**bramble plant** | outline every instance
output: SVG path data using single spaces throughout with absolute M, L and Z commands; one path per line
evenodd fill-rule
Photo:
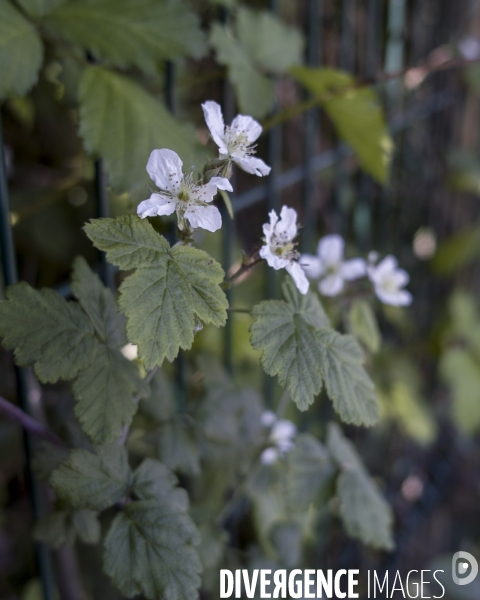
M 290 398 L 300 411 L 307 411 L 324 389 L 340 421 L 359 426 L 374 426 L 379 418 L 379 400 L 364 364 L 365 354 L 379 351 L 380 336 L 373 306 L 374 294 L 382 303 L 405 307 L 412 299 L 404 288 L 409 278 L 392 256 L 344 259 L 344 240 L 336 234 L 320 239 L 317 254 L 301 254 L 297 248 L 299 225 L 295 209 L 285 206 L 270 213 L 259 236 L 259 249 L 228 275 L 211 255 L 196 246 L 199 228 L 215 233 L 222 228 L 222 216 L 214 201 L 219 191 L 227 201 L 234 167 L 256 176 L 267 177 L 271 168 L 255 155 L 255 144 L 263 129 L 252 116 L 239 115 L 226 127 L 219 104 L 209 100 L 201 106 L 219 156 L 207 160 L 201 174 L 184 167 L 190 131 L 134 81 L 110 67 L 135 67 L 149 75 L 159 59 L 202 54 L 206 41 L 195 16 L 178 3 L 121 1 L 77 2 L 19 0 L 17 8 L 7 0 L 0 0 L 0 12 L 18 32 L 23 48 L 0 48 L 2 52 L 23 53 L 28 68 L 3 78 L 1 94 L 25 93 L 36 79 L 42 56 L 42 38 L 70 49 L 62 60 L 79 63 L 83 70 L 79 86 L 81 133 L 88 151 L 104 157 L 111 183 L 120 190 L 142 190 L 144 164 L 157 189 L 139 203 L 136 214 L 91 220 L 83 229 L 90 240 L 122 274 L 118 293 L 106 287 L 82 257 L 75 260 L 71 280 L 72 301 L 49 289 L 37 290 L 23 282 L 8 288 L 0 307 L 0 335 L 20 366 L 31 367 L 41 383 L 70 382 L 80 431 L 54 445 L 45 441 L 38 450 L 36 464 L 55 492 L 55 509 L 36 524 L 35 536 L 56 548 L 76 541 L 103 545 L 103 570 L 126 598 L 141 594 L 149 599 L 194 600 L 201 586 L 216 593 L 216 577 L 228 541 L 226 523 L 236 503 L 247 496 L 255 514 L 258 541 L 277 564 L 293 565 L 296 560 L 281 553 L 285 537 L 301 540 L 323 507 L 330 506 L 350 535 L 377 549 L 392 549 L 392 512 L 338 423 L 326 423 L 324 440 L 284 419 L 285 399 Z M 213 25 L 210 42 L 220 63 L 227 66 L 241 106 L 253 102 L 260 118 L 271 108 L 271 74 L 287 71 L 321 100 L 334 122 L 341 121 L 346 139 L 357 149 L 358 139 L 348 129 L 348 120 L 360 105 L 375 139 L 358 153 L 362 165 L 380 181 L 385 179 L 390 147 L 383 120 L 370 89 L 351 90 L 352 79 L 341 71 L 299 68 L 302 36 L 270 15 L 239 8 L 231 36 L 220 22 Z M 266 374 L 276 378 L 285 392 L 275 414 L 256 391 L 239 387 L 211 356 L 196 355 L 201 380 L 190 381 L 191 395 L 180 406 L 167 366 L 194 344 L 196 334 L 205 326 L 224 327 L 231 309 L 224 291 L 263 261 L 276 271 L 286 270 L 282 286 L 283 298 L 265 300 L 251 308 L 250 339 Z M 171 243 L 153 227 L 159 217 L 175 216 L 178 241 Z M 262 45 L 264 30 L 282 42 L 282 57 Z M 95 34 L 95 23 L 102 18 L 110 22 L 105 38 Z M 107 66 L 84 61 L 83 49 L 106 61 Z M 131 34 L 132 45 L 127 53 L 119 27 Z M 329 314 L 333 305 L 343 319 L 333 327 Z M 159 42 L 152 32 L 160 22 L 166 34 Z M 256 90 L 251 96 L 245 86 L 250 77 Z M 315 288 L 330 302 L 328 312 Z M 116 101 L 106 110 L 110 93 Z M 166 18 L 179 26 L 169 29 Z

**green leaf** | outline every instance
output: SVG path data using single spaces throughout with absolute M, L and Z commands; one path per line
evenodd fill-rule
M 177 0 L 173 2 L 156 0 L 97 0 L 93 2 L 75 0 L 62 5 L 46 19 L 45 24 L 53 29 L 58 34 L 72 43 L 87 49 L 100 60 L 107 59 L 119 67 L 137 66 L 149 75 L 156 74 L 160 61 L 189 55 L 199 59 L 206 51 L 205 37 L 199 26 L 199 19 L 184 2 Z
M 272 106 L 274 97 L 274 83 L 266 76 L 259 72 L 252 62 L 246 51 L 232 36 L 227 28 L 215 22 L 211 28 L 210 43 L 216 53 L 216 58 L 219 63 L 228 67 L 229 71 L 229 78 L 236 92 L 240 109 L 256 118 L 262 118 L 269 112 Z
M 40 38 L 35 28 L 8 0 L 0 0 L 0 63 L 1 67 L 0 88 L 0 100 L 10 95 L 25 95 L 37 81 L 38 73 L 43 61 L 43 46 Z
M 322 106 L 334 123 L 339 135 L 354 149 L 358 156 L 362 167 L 380 183 L 386 183 L 393 152 L 393 141 L 389 133 L 383 113 L 374 90 L 368 87 L 356 87 L 355 79 L 346 72 L 328 68 L 317 69 L 306 67 L 295 67 L 291 69 L 292 75 L 308 90 L 317 97 Z
M 331 484 L 336 470 L 327 449 L 310 434 L 301 434 L 296 438 L 294 447 L 288 455 L 287 460 L 288 469 L 287 474 L 287 491 L 289 503 L 296 511 L 305 511 L 312 502 L 323 499 Z
M 160 500 L 166 499 L 173 504 L 177 505 L 180 510 L 188 511 L 188 496 L 185 490 L 176 487 L 178 481 L 176 476 L 164 465 L 158 461 L 147 457 L 142 463 L 133 473 L 133 480 L 132 484 L 134 493 L 138 499 L 143 500 L 157 499 Z
M 52 473 L 68 456 L 68 451 L 66 447 L 64 448 L 45 441 L 41 441 L 35 451 L 32 463 L 33 470 L 37 479 L 41 481 L 48 481 Z
M 87 544 L 95 544 L 100 541 L 101 533 L 100 524 L 97 517 L 97 513 L 89 510 L 69 511 L 57 511 L 43 517 L 36 523 L 33 534 L 35 539 L 43 541 L 53 548 L 58 548 L 67 545 L 73 544 L 78 537 L 81 541 Z
M 151 185 L 145 170 L 148 158 L 153 149 L 167 147 L 177 152 L 188 166 L 197 160 L 199 153 L 199 145 L 195 137 L 194 129 L 189 125 L 181 124 L 172 117 L 163 104 L 130 79 L 105 68 L 94 66 L 85 69 L 80 84 L 79 92 L 80 102 L 80 133 L 86 148 L 92 155 L 104 158 L 105 166 L 113 186 L 122 191 L 129 190 L 135 186 L 139 193 L 146 194 L 145 184 Z
M 156 421 L 160 422 L 170 420 L 176 414 L 177 410 L 174 384 L 169 379 L 163 369 L 158 369 L 151 381 L 150 386 L 150 394 L 141 401 L 141 410 Z
M 179 415 L 170 422 L 160 426 L 156 433 L 157 446 L 158 456 L 161 461 L 171 469 L 182 473 L 195 475 L 200 473 L 200 452 L 193 425 L 186 421 L 183 416 Z
M 350 324 L 353 335 L 369 349 L 372 353 L 376 353 L 380 349 L 381 341 L 381 336 L 375 315 L 369 303 L 361 300 L 357 300 L 352 305 L 349 316 Z
M 280 563 L 290 569 L 298 565 L 301 559 L 302 543 L 302 532 L 299 524 L 293 521 L 277 521 L 272 527 L 269 533 L 270 540 L 278 556 Z
M 128 462 L 127 452 L 123 446 L 115 445 L 98 448 L 96 454 L 83 449 L 76 449 L 71 451 L 67 460 L 60 465 L 53 473 L 50 481 L 52 486 L 61 498 L 65 499 L 77 508 L 85 508 L 100 511 L 118 502 L 127 492 L 131 483 L 132 476 Z
M 236 29 L 239 40 L 255 64 L 272 73 L 279 74 L 283 73 L 295 65 L 302 63 L 304 42 L 301 33 L 297 30 L 285 24 L 274 14 L 264 11 L 254 11 L 242 6 L 238 11 Z
M 73 267 L 71 289 L 83 309 L 91 319 L 97 333 L 102 341 L 112 346 L 117 347 L 126 343 L 125 330 L 125 317 L 118 312 L 113 292 L 103 285 L 99 277 L 92 272 L 84 258 L 78 256 L 74 262 Z
M 320 391 L 322 386 L 322 378 L 319 366 L 322 359 L 321 348 L 317 340 L 317 328 L 325 326 L 327 322 L 323 309 L 316 295 L 310 292 L 303 297 L 288 279 L 283 288 L 287 302 L 274 300 L 262 302 L 253 308 L 252 315 L 254 321 L 250 329 L 252 346 L 262 352 L 261 362 L 266 373 L 272 376 L 278 375 L 280 384 L 287 389 L 300 410 L 306 410 Z
M 192 600 L 197 598 L 197 590 L 200 585 L 201 564 L 196 551 L 193 546 L 199 544 L 199 534 L 189 516 L 174 504 L 164 500 L 134 501 L 125 507 L 124 511 L 116 516 L 104 542 L 104 570 L 124 595 L 130 597 L 140 594 L 151 600 Z
M 224 273 L 219 264 L 203 251 L 187 246 L 181 245 L 170 248 L 167 241 L 156 233 L 150 223 L 135 216 L 125 216 L 117 219 L 102 219 L 93 221 L 85 227 L 86 233 L 97 248 L 107 252 L 108 260 L 123 269 L 138 267 L 134 274 L 125 279 L 121 286 L 120 307 L 128 319 L 127 330 L 129 341 L 138 345 L 140 358 L 144 360 L 146 369 L 150 370 L 156 365 L 161 365 L 166 357 L 170 362 L 177 356 L 179 348 L 190 349 L 198 320 L 220 326 L 225 325 L 227 301 L 224 293 L 218 285 L 223 279 Z
M 431 263 L 434 271 L 441 275 L 448 275 L 477 259 L 480 251 L 480 226 L 478 223 L 471 226 L 465 227 L 457 233 L 449 237 L 440 243 Z
M 332 330 L 324 330 L 318 333 L 318 340 L 321 347 L 321 358 L 319 366 L 324 379 L 327 392 L 333 403 L 335 409 L 345 423 L 370 426 L 378 422 L 379 418 L 379 402 L 372 382 L 362 365 L 364 359 L 363 352 L 352 335 L 342 335 Z
M 443 353 L 440 364 L 440 372 L 442 377 L 451 388 L 453 395 L 453 417 L 456 424 L 464 433 L 471 434 L 477 430 L 480 424 L 480 365 L 468 351 L 460 348 L 450 348 Z
M 328 429 L 327 442 L 328 447 L 341 470 L 337 483 L 337 491 L 340 515 L 347 532 L 351 536 L 359 539 L 364 543 L 380 549 L 391 550 L 394 546 L 392 535 L 392 528 L 393 516 L 389 505 L 380 494 L 376 486 L 365 469 L 361 460 L 353 446 L 343 435 L 339 427 L 331 422 Z
M 42 382 L 55 382 L 60 379 L 71 380 L 80 369 L 86 369 L 95 357 L 95 342 L 93 326 L 78 305 L 67 301 L 56 292 L 49 289 L 38 291 L 23 282 L 7 288 L 6 300 L 0 303 L 0 335 L 6 348 L 14 351 L 17 364 L 24 366 L 34 365 L 35 373 Z
M 43 17 L 65 2 L 65 0 L 18 0 L 19 3 L 25 11 L 27 13 L 34 18 L 41 18 Z

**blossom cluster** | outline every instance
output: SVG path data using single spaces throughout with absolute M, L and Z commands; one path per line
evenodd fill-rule
M 139 204 L 137 211 L 140 218 L 176 214 L 179 230 L 202 228 L 213 233 L 222 227 L 221 212 L 212 203 L 218 191 L 234 192 L 229 180 L 232 162 L 248 173 L 262 177 L 270 173 L 271 168 L 255 155 L 255 143 L 262 131 L 261 125 L 250 116 L 237 115 L 229 126 L 225 125 L 221 108 L 215 101 L 207 101 L 202 106 L 206 123 L 219 152 L 218 158 L 208 163 L 202 179 L 196 181 L 192 171 L 184 173 L 182 159 L 173 151 L 165 148 L 152 151 L 147 164 L 147 172 L 160 190 Z M 361 258 L 344 260 L 345 241 L 337 234 L 326 236 L 319 241 L 316 255 L 302 254 L 297 250 L 295 240 L 298 234 L 297 213 L 293 208 L 283 206 L 279 216 L 273 209 L 269 214 L 269 222 L 263 225 L 264 240 L 258 254 L 275 270 L 285 269 L 293 279 L 300 293 L 307 294 L 309 287 L 309 279 L 317 281 L 320 294 L 327 296 L 336 296 L 344 290 L 345 283 L 367 276 L 371 282 L 378 298 L 384 303 L 397 306 L 405 306 L 411 303 L 413 296 L 404 288 L 409 280 L 408 274 L 398 267 L 396 259 L 390 254 L 377 264 L 378 255 L 371 252 L 367 261 Z
M 261 422 L 264 427 L 269 430 L 268 439 L 268 446 L 263 451 L 260 457 L 260 462 L 265 465 L 270 465 L 274 463 L 281 457 L 285 456 L 294 447 L 294 438 L 297 432 L 295 424 L 289 420 L 285 419 L 278 419 L 275 413 L 271 411 L 263 411 L 261 418 Z

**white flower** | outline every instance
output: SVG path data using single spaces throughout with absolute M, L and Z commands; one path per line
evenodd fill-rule
M 265 411 L 261 417 L 261 421 L 264 426 L 271 428 L 268 440 L 273 445 L 266 448 L 262 453 L 260 457 L 261 463 L 265 465 L 272 465 L 281 456 L 287 454 L 294 446 L 293 438 L 295 437 L 297 430 L 295 424 L 286 419 L 282 419 L 278 420 L 275 414 L 271 411 Z
M 269 213 L 270 223 L 263 224 L 263 231 L 265 235 L 265 244 L 260 250 L 260 256 L 266 260 L 268 264 L 276 270 L 285 268 L 292 277 L 297 287 L 302 294 L 306 294 L 309 288 L 309 283 L 302 268 L 297 261 L 300 255 L 295 249 L 293 241 L 297 234 L 298 229 L 297 224 L 297 214 L 294 209 L 283 206 L 280 215 L 280 220 L 274 209 Z
M 250 116 L 238 115 L 234 118 L 230 126 L 225 126 L 221 108 L 219 104 L 213 101 L 206 101 L 202 106 L 206 122 L 212 137 L 219 149 L 220 158 L 229 158 L 239 165 L 246 172 L 259 176 L 267 176 L 272 169 L 260 159 L 254 157 L 255 150 L 253 144 L 258 138 L 262 131 L 261 125 Z
M 192 174 L 184 175 L 182 170 L 183 164 L 179 156 L 173 151 L 166 148 L 152 151 L 147 164 L 147 173 L 160 189 L 160 193 L 153 193 L 149 199 L 141 202 L 137 209 L 137 214 L 142 218 L 160 215 L 170 215 L 176 210 L 179 228 L 183 229 L 185 219 L 189 221 L 192 228 L 202 228 L 212 232 L 218 230 L 221 226 L 222 222 L 220 213 L 217 207 L 210 205 L 218 189 L 233 191 L 230 183 L 227 178 L 213 177 L 206 185 L 199 185 L 193 181 Z
M 374 286 L 376 295 L 383 303 L 395 306 L 408 306 L 412 301 L 412 295 L 407 290 L 401 289 L 409 282 L 409 276 L 407 272 L 399 268 L 397 261 L 392 255 L 388 255 L 376 266 L 371 263 L 368 268 L 368 275 Z
M 316 279 L 321 278 L 318 288 L 321 293 L 326 296 L 335 296 L 343 290 L 345 281 L 351 281 L 366 275 L 367 268 L 366 263 L 363 259 L 358 258 L 344 261 L 344 252 L 345 242 L 341 236 L 334 234 L 325 236 L 319 241 L 317 249 L 317 256 L 313 255 L 305 254 L 301 256 L 300 263 L 308 277 L 312 279 Z

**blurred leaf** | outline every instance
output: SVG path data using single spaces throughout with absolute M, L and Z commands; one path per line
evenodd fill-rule
M 331 422 L 328 429 L 327 444 L 341 471 L 337 481 L 337 492 L 340 504 L 339 511 L 347 533 L 351 536 L 359 539 L 364 543 L 380 549 L 391 550 L 394 546 L 392 535 L 392 527 L 393 517 L 390 507 L 380 494 L 376 486 L 365 469 L 361 460 L 353 446 L 343 435 L 339 427 Z
M 305 511 L 311 503 L 321 499 L 331 484 L 336 470 L 327 449 L 310 434 L 301 434 L 296 438 L 294 447 L 288 455 L 287 460 L 288 469 L 287 474 L 287 492 L 290 505 L 296 510 Z
M 127 452 L 123 446 L 113 445 L 98 448 L 95 454 L 83 449 L 76 449 L 71 451 L 67 460 L 61 464 L 59 468 L 54 471 L 50 481 L 57 494 L 68 501 L 75 507 L 101 511 L 119 501 L 126 493 L 131 483 L 132 475 L 128 462 Z
M 470 193 L 480 196 L 480 164 L 475 154 L 467 152 L 463 150 L 453 150 L 448 157 L 448 163 L 449 169 L 447 177 L 447 184 L 452 188 L 461 192 Z
M 48 16 L 44 23 L 65 39 L 88 50 L 99 59 L 107 59 L 119 67 L 137 66 L 150 75 L 156 72 L 160 61 L 190 55 L 198 59 L 205 53 L 206 47 L 205 37 L 199 26 L 199 19 L 183 1 L 137 0 L 111 0 L 81 1 L 77 0 L 63 4 Z
M 308 90 L 318 98 L 322 106 L 334 123 L 340 136 L 354 149 L 358 156 L 362 167 L 380 183 L 385 184 L 388 178 L 388 173 L 393 152 L 393 141 L 389 133 L 385 119 L 376 94 L 373 89 L 366 87 L 356 87 L 355 79 L 346 72 L 328 68 L 315 69 L 307 67 L 294 67 L 291 71 L 292 75 Z
M 257 118 L 262 118 L 269 112 L 272 106 L 274 97 L 274 85 L 271 80 L 256 69 L 246 51 L 231 35 L 228 29 L 218 23 L 214 23 L 211 29 L 210 42 L 216 53 L 217 62 L 228 67 L 230 80 L 235 89 L 240 110 Z
M 189 516 L 175 505 L 163 500 L 134 501 L 127 505 L 122 512 L 115 517 L 104 543 L 104 570 L 124 595 L 128 597 L 143 594 L 147 599 L 184 600 L 192 600 L 197 598 L 197 590 L 200 585 L 201 564 L 193 545 L 199 544 L 199 534 Z
M 318 340 L 321 350 L 321 359 L 319 363 L 319 368 L 322 373 L 327 391 L 335 409 L 345 423 L 370 426 L 379 421 L 379 402 L 372 382 L 362 365 L 364 359 L 363 352 L 353 336 L 349 335 L 342 335 L 333 330 L 323 330 L 318 333 Z
M 456 290 L 449 301 L 449 310 L 452 320 L 452 326 L 454 335 L 461 338 L 475 354 L 480 361 L 480 316 L 476 299 L 466 291 Z
M 62 4 L 67 0 L 18 0 L 18 2 L 22 7 L 31 17 L 35 18 L 39 18 L 43 17 L 56 8 Z
M 361 300 L 356 300 L 352 305 L 349 316 L 350 323 L 353 335 L 369 349 L 372 353 L 376 353 L 380 349 L 381 341 L 381 336 L 375 315 L 369 303 Z
M 275 523 L 270 530 L 270 539 L 272 544 L 275 549 L 281 564 L 290 569 L 296 566 L 300 563 L 302 546 L 302 533 L 298 523 L 289 521 Z
M 477 430 L 480 424 L 480 364 L 472 357 L 468 351 L 458 348 L 449 348 L 443 354 L 440 363 L 440 372 L 442 377 L 451 388 L 453 395 L 453 413 L 454 421 L 461 430 L 467 434 L 471 434 Z
M 175 396 L 172 380 L 171 382 L 163 369 L 158 369 L 151 381 L 150 386 L 150 394 L 141 401 L 141 407 L 144 412 L 157 421 L 167 421 L 177 412 Z
M 95 544 L 100 541 L 101 533 L 100 524 L 98 520 L 96 512 L 89 510 L 80 510 L 78 511 L 56 511 L 40 519 L 36 524 L 34 530 L 34 538 L 46 542 L 50 547 L 57 548 L 67 545 L 73 544 L 78 537 L 81 541 L 87 544 Z
M 237 12 L 236 31 L 240 42 L 254 62 L 268 72 L 279 74 L 283 73 L 293 66 L 302 63 L 304 42 L 300 31 L 283 23 L 277 16 L 269 12 L 251 10 L 241 6 Z
M 73 379 L 79 370 L 88 367 L 95 358 L 95 339 L 93 335 L 93 327 L 78 305 L 67 301 L 55 291 L 46 289 L 38 291 L 23 282 L 7 288 L 6 295 L 7 299 L 0 303 L 0 335 L 6 348 L 15 352 L 15 361 L 21 366 L 34 365 L 35 373 L 42 382 L 55 382 L 61 379 Z
M 466 228 L 448 238 L 440 243 L 434 257 L 431 262 L 433 270 L 440 275 L 447 275 L 478 258 L 480 251 L 480 225 L 477 224 Z
M 225 325 L 227 301 L 224 293 L 218 285 L 223 279 L 224 273 L 219 264 L 203 251 L 183 245 L 171 248 L 166 240 L 155 232 L 150 223 L 135 216 L 126 216 L 116 219 L 97 219 L 86 225 L 85 230 L 96 247 L 107 252 L 108 260 L 123 269 L 137 268 L 134 274 L 125 279 L 120 288 L 120 307 L 127 316 L 127 331 L 129 340 L 138 346 L 140 358 L 144 360 L 146 369 L 150 370 L 156 365 L 161 365 L 165 357 L 171 362 L 177 355 L 180 348 L 187 349 L 191 347 L 197 320 L 219 326 Z
M 0 86 L 0 100 L 10 95 L 25 95 L 37 81 L 38 73 L 43 61 L 43 44 L 34 26 L 7 0 L 0 0 L 0 63 L 1 67 Z
M 261 362 L 266 373 L 272 376 L 278 375 L 280 384 L 290 392 L 292 399 L 300 410 L 305 411 L 322 388 L 322 378 L 319 366 L 322 360 L 322 351 L 317 339 L 317 328 L 325 325 L 326 319 L 323 309 L 316 295 L 312 293 L 302 296 L 296 289 L 290 278 L 283 286 L 284 295 L 287 301 L 271 300 L 262 302 L 254 307 L 252 312 L 253 322 L 250 330 L 252 346 L 262 352 Z
M 133 473 L 132 487 L 136 497 L 141 500 L 159 499 L 158 500 L 166 499 L 180 509 L 186 511 L 188 510 L 188 496 L 185 490 L 176 487 L 178 481 L 176 476 L 163 464 L 151 458 L 147 458 L 142 463 Z
M 168 147 L 177 152 L 188 165 L 197 158 L 199 146 L 192 126 L 178 123 L 166 109 L 164 105 L 130 79 L 104 68 L 96 66 L 86 68 L 82 77 L 79 90 L 80 102 L 80 134 L 84 141 L 86 148 L 92 155 L 104 158 L 107 172 L 113 185 L 120 191 L 127 191 L 135 186 L 144 194 L 149 195 L 147 190 L 143 189 L 144 184 L 151 183 L 146 176 L 146 164 L 151 151 L 156 148 Z
M 218 190 L 220 195 L 222 198 L 227 209 L 229 215 L 231 219 L 234 219 L 234 213 L 232 204 L 228 193 L 224 190 Z
M 32 464 L 32 467 L 36 477 L 41 481 L 47 481 L 50 477 L 52 473 L 68 456 L 68 450 L 59 446 L 54 445 L 43 440 L 38 446 L 35 451 Z
M 186 474 L 190 474 L 194 475 L 200 473 L 200 450 L 193 426 L 185 420 L 183 416 L 179 415 L 168 423 L 162 424 L 156 433 L 156 438 L 158 455 L 160 460 L 171 469 Z

